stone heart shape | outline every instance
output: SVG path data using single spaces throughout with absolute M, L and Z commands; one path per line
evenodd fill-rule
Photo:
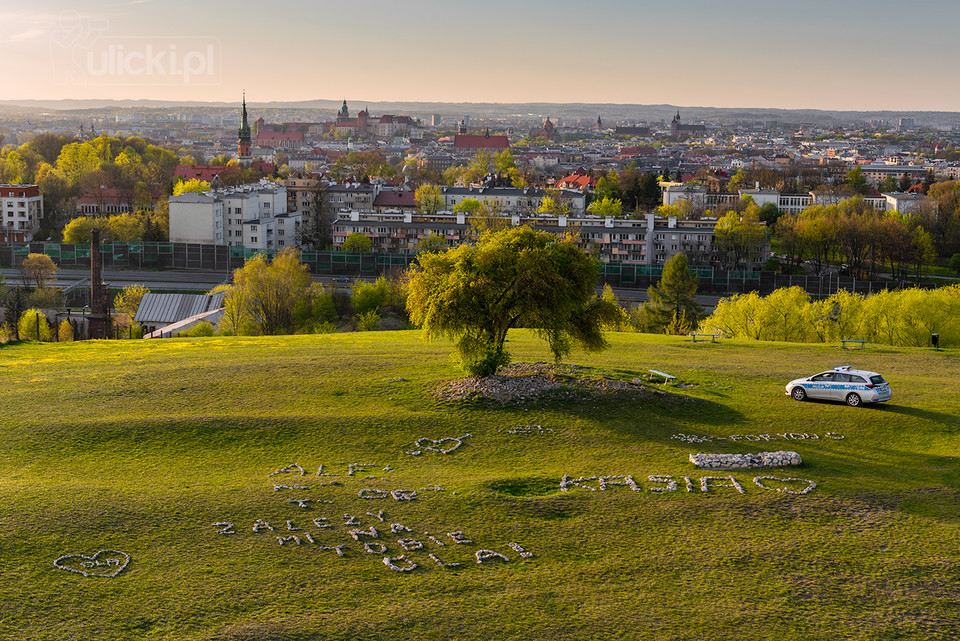
M 458 437 L 446 437 L 436 440 L 425 437 L 420 438 L 415 441 L 415 446 L 424 450 L 438 452 L 442 454 L 447 454 L 452 452 L 459 448 L 462 444 L 463 439 L 470 437 L 472 434 L 468 434 Z M 407 454 L 420 454 L 420 451 L 412 451 Z
M 54 560 L 54 565 L 59 569 L 80 574 L 85 577 L 93 577 L 112 578 L 117 576 L 129 564 L 130 556 L 123 552 L 112 550 L 101 550 L 90 556 L 79 554 L 69 554 L 63 555 Z
M 448 437 L 433 441 L 433 447 L 424 449 L 434 449 L 443 454 L 451 453 L 462 445 L 462 440 L 458 438 Z M 448 447 L 444 447 L 445 443 L 449 443 Z

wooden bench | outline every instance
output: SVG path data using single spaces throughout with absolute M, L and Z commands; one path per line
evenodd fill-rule
M 841 347 L 845 349 L 864 349 L 866 341 L 858 339 L 841 339 Z
M 706 342 L 709 338 L 709 342 L 717 343 L 718 334 L 692 333 L 692 342 L 696 343 L 701 341 Z
M 666 384 L 670 380 L 676 379 L 676 377 L 663 372 L 658 370 L 650 369 L 649 372 L 663 378 L 664 379 L 663 383 Z

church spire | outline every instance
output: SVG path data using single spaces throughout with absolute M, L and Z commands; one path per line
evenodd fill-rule
M 239 139 L 249 141 L 251 136 L 251 130 L 248 122 L 248 118 L 245 100 L 245 91 L 243 94 L 242 103 L 241 122 L 238 134 Z
M 245 101 L 245 91 L 242 100 L 241 123 L 238 132 L 238 157 L 241 162 L 248 161 L 251 157 L 251 129 L 249 125 Z

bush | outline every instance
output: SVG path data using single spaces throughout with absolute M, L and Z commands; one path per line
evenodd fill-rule
M 31 307 L 41 309 L 59 309 L 61 300 L 59 290 L 52 288 L 43 288 L 41 289 L 36 289 L 27 296 L 27 304 Z
M 386 278 L 380 277 L 374 283 L 358 280 L 353 282 L 352 291 L 352 303 L 358 315 L 381 309 L 386 306 L 390 293 L 390 285 Z
M 339 318 L 337 306 L 334 299 L 335 293 L 329 289 L 325 289 L 314 298 L 312 304 L 313 318 L 322 323 L 331 323 Z
M 184 332 L 180 333 L 180 336 L 187 337 L 210 337 L 215 335 L 215 330 L 212 324 L 207 321 L 201 321 Z
M 357 314 L 357 326 L 359 331 L 371 331 L 375 330 L 381 319 L 381 317 L 377 309 L 373 309 L 361 314 Z
M 61 321 L 58 330 L 58 342 L 70 342 L 74 340 L 73 327 L 69 320 L 65 319 Z
M 314 325 L 314 333 L 319 334 L 324 334 L 335 333 L 337 330 L 334 324 L 328 321 Z
M 18 331 L 21 339 L 30 340 L 48 341 L 52 340 L 52 331 L 50 325 L 42 311 L 38 309 L 32 308 L 24 312 L 21 316 L 18 325 Z

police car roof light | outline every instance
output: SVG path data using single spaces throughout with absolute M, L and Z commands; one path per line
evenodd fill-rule
M 851 368 L 851 366 L 835 366 L 837 367 L 833 367 L 834 371 L 849 371 Z

